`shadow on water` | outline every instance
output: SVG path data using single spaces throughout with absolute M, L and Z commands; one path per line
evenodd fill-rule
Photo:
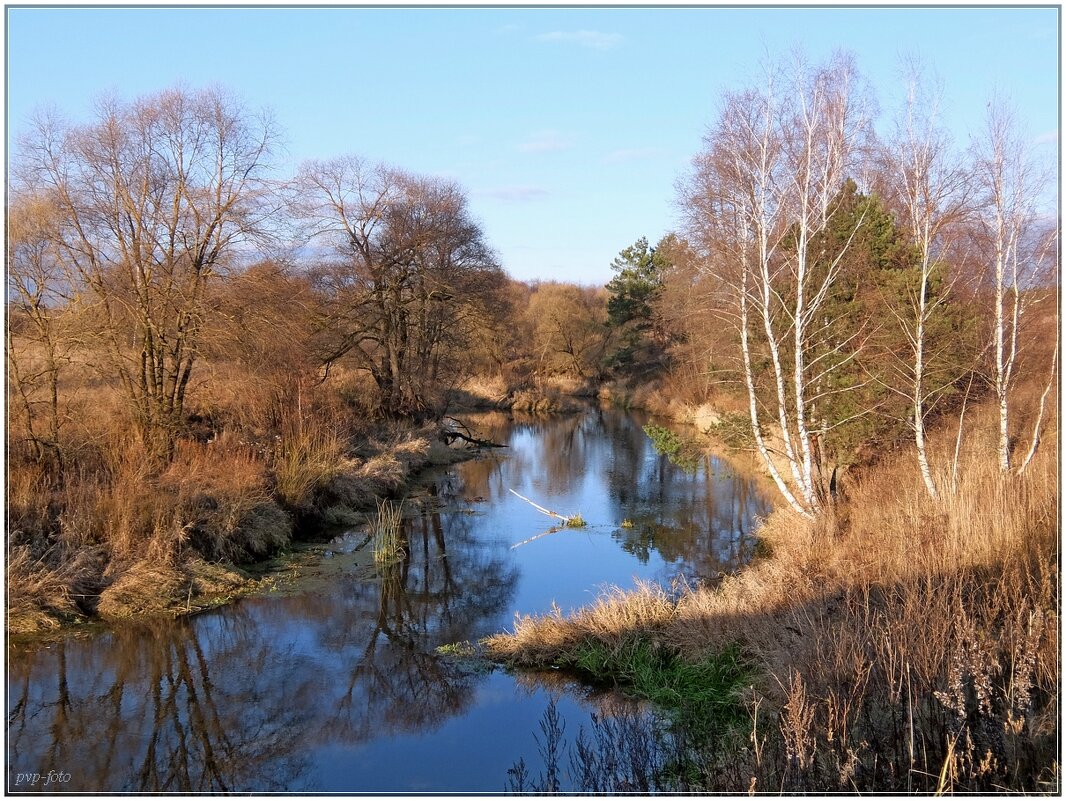
M 605 747 L 608 729 L 616 734 L 648 714 L 611 696 L 481 668 L 438 652 L 438 646 L 482 637 L 509 626 L 514 614 L 586 604 L 604 582 L 631 585 L 635 578 L 669 581 L 676 573 L 709 580 L 743 561 L 743 541 L 767 506 L 750 484 L 713 457 L 689 474 L 656 453 L 633 415 L 594 408 L 582 414 L 541 419 L 491 413 L 471 419 L 483 436 L 510 446 L 436 475 L 431 497 L 408 505 L 402 558 L 375 570 L 367 548 L 343 547 L 367 539 L 358 531 L 339 542 L 324 578 L 291 591 L 256 596 L 192 619 L 145 621 L 51 644 L 11 646 L 8 656 L 8 789 L 15 792 L 490 791 L 507 790 L 507 769 L 537 729 L 546 705 L 587 732 L 586 749 Z M 510 488 L 564 512 L 583 512 L 588 529 L 564 531 L 515 549 L 512 545 L 547 529 L 550 521 L 506 491 Z M 530 775 L 541 773 L 546 763 L 531 756 Z M 50 770 L 65 779 L 45 784 Z

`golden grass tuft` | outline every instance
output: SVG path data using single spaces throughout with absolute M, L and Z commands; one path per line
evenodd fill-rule
M 306 427 L 284 437 L 274 462 L 275 492 L 279 499 L 288 507 L 298 509 L 308 505 L 315 490 L 326 484 L 344 468 L 344 446 L 337 432 L 316 427 Z
M 6 567 L 6 583 L 9 602 L 7 610 L 7 625 L 10 632 L 16 634 L 31 633 L 58 628 L 64 618 L 77 614 L 78 610 L 73 595 L 77 570 L 70 561 L 58 569 L 50 564 L 46 557 L 34 559 L 28 547 L 20 546 L 9 549 Z
M 404 547 L 402 512 L 403 503 L 381 500 L 378 504 L 377 517 L 374 525 L 373 538 L 373 554 L 375 563 L 379 566 L 390 564 L 403 558 L 406 553 Z
M 97 613 L 106 619 L 118 619 L 164 612 L 191 598 L 195 584 L 177 565 L 146 559 L 134 563 L 122 571 L 110 586 L 101 593 Z

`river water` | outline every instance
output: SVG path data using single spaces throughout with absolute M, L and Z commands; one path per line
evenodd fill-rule
M 43 645 L 10 647 L 8 657 L 8 791 L 65 792 L 504 792 L 510 770 L 521 757 L 534 777 L 543 769 L 544 713 L 551 703 L 571 736 L 630 706 L 613 694 L 592 691 L 559 675 L 494 671 L 438 651 L 438 646 L 477 639 L 512 626 L 515 615 L 576 608 L 592 601 L 604 585 L 633 586 L 638 579 L 670 585 L 677 576 L 711 582 L 746 560 L 757 518 L 770 510 L 754 484 L 729 462 L 710 456 L 681 467 L 654 449 L 639 414 L 590 407 L 582 413 L 532 418 L 492 412 L 467 418 L 479 435 L 509 445 L 429 476 L 425 490 L 407 501 L 406 556 L 383 569 L 373 567 L 364 531 L 349 532 L 323 547 L 305 578 L 190 619 L 141 621 Z M 588 526 L 547 533 L 553 522 L 507 490 L 511 489 L 561 514 L 581 513 Z

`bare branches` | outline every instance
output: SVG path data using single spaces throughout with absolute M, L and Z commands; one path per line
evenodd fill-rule
M 732 290 L 752 426 L 758 449 L 784 497 L 798 511 L 808 516 L 818 511 L 826 494 L 811 441 L 819 434 L 807 424 L 816 402 L 836 392 L 821 384 L 855 356 L 847 348 L 863 339 L 853 333 L 838 343 L 829 338 L 826 308 L 864 217 L 861 211 L 840 242 L 823 235 L 842 205 L 846 179 L 853 173 L 862 174 L 870 114 L 852 59 L 839 55 L 827 64 L 811 67 L 800 58 L 766 71 L 764 85 L 725 95 L 719 119 L 709 131 L 690 180 L 681 187 L 688 230 L 707 255 L 707 270 Z M 755 348 L 766 363 L 774 417 L 792 484 L 787 487 L 761 434 Z M 811 366 L 822 362 L 817 374 L 812 376 Z
M 347 356 L 371 374 L 380 392 L 382 409 L 386 414 L 423 413 L 445 370 L 454 370 L 456 360 L 444 358 L 470 339 L 502 283 L 502 273 L 477 224 L 470 217 L 464 192 L 455 184 L 349 158 L 306 163 L 295 181 L 293 210 L 304 220 L 308 237 L 332 246 L 339 258 L 318 271 L 317 281 L 327 298 L 328 308 L 322 324 L 333 336 L 324 361 Z
M 182 421 L 185 394 L 196 357 L 200 330 L 205 316 L 205 284 L 228 267 L 240 248 L 263 232 L 270 205 L 263 202 L 269 188 L 264 176 L 275 136 L 269 117 L 253 118 L 232 98 L 217 90 L 190 92 L 175 89 L 125 104 L 111 98 L 100 102 L 94 123 L 71 127 L 55 120 L 43 120 L 22 146 L 25 183 L 48 195 L 59 216 L 54 242 L 69 270 L 72 290 L 92 308 L 102 343 L 110 352 L 109 366 L 125 389 L 136 421 L 150 446 L 168 450 Z

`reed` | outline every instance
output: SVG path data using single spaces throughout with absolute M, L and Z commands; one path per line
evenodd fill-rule
M 387 500 L 379 500 L 377 506 L 377 515 L 374 526 L 374 538 L 373 553 L 375 563 L 380 566 L 389 564 L 401 560 L 406 554 L 402 534 L 402 511 L 403 501 L 395 502 Z

